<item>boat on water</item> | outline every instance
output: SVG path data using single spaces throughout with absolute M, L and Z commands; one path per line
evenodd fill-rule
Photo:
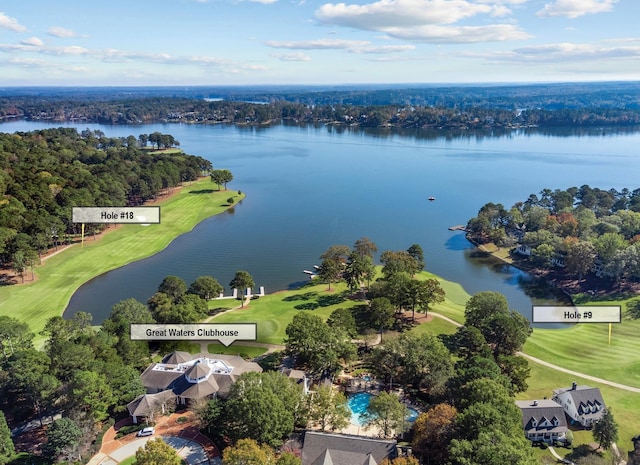
M 431 196 L 429 197 L 428 198 L 429 201 L 434 201 L 435 199 L 435 197 Z

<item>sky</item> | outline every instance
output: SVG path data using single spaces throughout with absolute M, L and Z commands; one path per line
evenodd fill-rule
M 322 85 L 399 83 L 487 83 L 640 80 L 640 0 L 347 0 L 343 3 L 320 0 L 3 0 L 0 4 L 0 86 L 158 86 L 311 84 Z

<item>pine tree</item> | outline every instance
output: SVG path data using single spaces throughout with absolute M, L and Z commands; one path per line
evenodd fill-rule
M 4 415 L 2 411 L 0 411 L 0 465 L 3 465 L 9 462 L 14 458 L 15 454 L 15 450 L 14 445 L 11 438 L 11 433 L 8 426 Z
M 607 451 L 618 438 L 618 426 L 610 409 L 606 409 L 601 419 L 593 426 L 593 436 L 595 440 L 599 442 L 599 446 Z

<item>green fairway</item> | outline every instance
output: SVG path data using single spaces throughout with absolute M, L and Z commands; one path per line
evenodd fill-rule
M 640 320 L 623 320 L 621 324 L 612 324 L 611 346 L 608 342 L 608 323 L 592 324 L 580 323 L 566 329 L 535 329 L 524 347 L 524 352 L 531 355 L 571 370 L 587 373 L 594 376 L 640 388 L 640 324 Z M 599 305 L 617 305 L 621 302 L 598 302 Z
M 152 255 L 162 250 L 176 237 L 190 230 L 204 219 L 228 209 L 226 201 L 233 194 L 239 201 L 243 196 L 234 191 L 214 191 L 215 186 L 207 177 L 182 188 L 176 195 L 161 203 L 161 224 L 148 226 L 136 225 L 123 225 L 94 241 L 92 237 L 87 238 L 83 247 L 79 244 L 75 244 L 63 252 L 48 259 L 44 266 L 36 268 L 37 282 L 24 285 L 5 286 L 0 288 L 0 315 L 8 315 L 27 322 L 35 333 L 40 332 L 48 318 L 61 314 L 75 291 L 84 283 L 101 274 L 129 263 Z

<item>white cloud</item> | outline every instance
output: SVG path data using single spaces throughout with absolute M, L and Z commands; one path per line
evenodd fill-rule
M 367 41 L 359 41 L 335 39 L 317 39 L 319 40 L 299 41 L 267 41 L 266 45 L 273 48 L 279 48 L 305 50 L 342 49 L 346 50 L 369 45 L 371 43 Z
M 36 37 L 32 37 L 21 41 L 20 43 L 23 45 L 38 47 L 39 47 L 45 44 L 38 38 Z
M 504 5 L 522 3 L 527 0 L 486 0 L 476 3 L 465 0 L 380 0 L 373 3 L 362 5 L 340 3 L 323 5 L 314 13 L 320 22 L 369 31 L 383 32 L 392 38 L 422 42 L 441 43 L 466 43 L 525 39 L 532 37 L 513 24 L 487 24 L 479 26 L 455 26 L 456 22 L 479 15 L 502 16 L 510 15 L 511 11 Z
M 47 34 L 56 37 L 61 38 L 65 38 L 76 37 L 77 35 L 74 31 L 61 27 L 51 27 L 47 30 Z
M 556 0 L 555 2 L 547 3 L 542 10 L 538 11 L 537 15 L 542 17 L 563 16 L 573 19 L 588 14 L 592 14 L 605 12 L 609 12 L 613 10 L 613 5 L 619 0 Z
M 509 51 L 483 55 L 483 57 L 492 61 L 527 63 L 538 63 L 597 62 L 616 60 L 640 60 L 640 45 L 630 45 L 608 46 L 601 44 L 567 43 L 557 43 L 524 47 Z
M 23 32 L 27 30 L 25 26 L 19 24 L 16 19 L 8 16 L 4 13 L 0 11 L 0 27 L 16 32 Z
M 275 48 L 282 48 L 296 50 L 345 50 L 351 53 L 374 54 L 386 54 L 410 51 L 416 48 L 412 45 L 391 45 L 377 46 L 373 45 L 368 41 L 361 41 L 334 39 L 317 39 L 319 40 L 301 41 L 268 41 L 265 45 Z
M 533 37 L 532 36 L 513 25 L 505 24 L 496 24 L 498 25 L 476 26 L 440 26 L 432 25 L 410 28 L 388 28 L 384 30 L 389 36 L 399 39 L 408 40 L 417 42 L 438 43 L 442 44 L 449 43 L 471 43 L 488 42 L 512 40 L 521 40 Z
M 315 13 L 317 19 L 324 23 L 332 24 L 366 30 L 380 30 L 390 27 L 410 27 L 429 24 L 452 24 L 462 19 L 481 14 L 488 14 L 495 10 L 490 5 L 471 3 L 465 0 L 380 0 L 372 3 L 362 5 L 354 4 L 348 5 L 344 3 L 334 4 L 330 3 L 322 5 Z
M 165 65 L 195 65 L 216 67 L 225 72 L 237 74 L 247 71 L 264 71 L 269 68 L 262 65 L 242 62 L 207 56 L 175 56 L 163 53 L 154 54 L 137 52 L 133 52 L 115 49 L 88 49 L 80 46 L 54 47 L 33 44 L 29 45 L 23 44 L 0 44 L 0 52 L 12 53 L 23 52 L 28 52 L 51 56 L 66 56 L 90 58 L 105 63 L 151 63 Z M 14 57 L 13 60 L 29 60 L 26 58 Z
M 269 56 L 271 56 L 278 59 L 282 61 L 291 62 L 306 62 L 311 61 L 311 58 L 300 51 L 299 53 L 277 54 L 273 54 Z

